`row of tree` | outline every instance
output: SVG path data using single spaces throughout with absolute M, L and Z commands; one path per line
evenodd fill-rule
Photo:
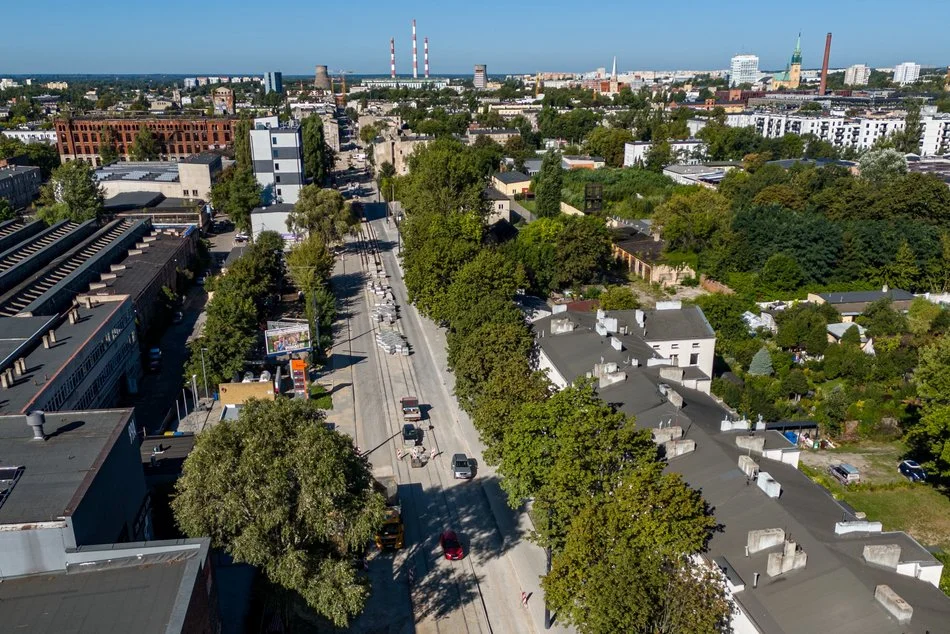
M 410 296 L 423 313 L 448 327 L 448 363 L 456 378 L 455 392 L 461 406 L 469 413 L 486 447 L 485 460 L 497 466 L 511 505 L 517 509 L 532 499 L 538 544 L 553 549 L 552 571 L 543 581 L 548 606 L 583 632 L 637 632 L 712 631 L 729 621 L 729 607 L 712 572 L 694 566 L 688 557 L 704 548 L 715 523 L 700 495 L 675 475 L 666 473 L 648 432 L 636 429 L 634 422 L 604 403 L 588 381 L 554 393 L 544 374 L 533 370 L 534 336 L 513 300 L 532 275 L 554 278 L 549 284 L 560 284 L 574 276 L 569 269 L 587 231 L 610 253 L 603 222 L 595 218 L 542 219 L 523 228 L 511 251 L 485 242 L 485 209 L 480 196 L 485 180 L 477 166 L 477 150 L 443 139 L 414 154 L 410 162 L 410 174 L 399 182 L 406 218 L 403 223 L 405 277 Z M 601 272 L 604 262 L 595 257 L 590 268 Z

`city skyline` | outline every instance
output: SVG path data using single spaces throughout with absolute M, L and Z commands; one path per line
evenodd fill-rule
M 412 73 L 411 20 L 417 19 L 419 40 L 429 37 L 431 74 L 470 74 L 475 63 L 486 63 L 490 74 L 548 71 L 581 72 L 608 66 L 615 55 L 620 70 L 728 69 L 730 57 L 740 52 L 759 55 L 761 69 L 778 70 L 786 67 L 801 23 L 804 68 L 820 67 L 825 32 L 835 32 L 830 66 L 840 69 L 859 62 L 874 67 L 890 67 L 908 60 L 926 66 L 945 66 L 950 60 L 942 45 L 941 25 L 950 21 L 950 6 L 914 0 L 903 3 L 904 13 L 928 15 L 899 31 L 892 21 L 878 19 L 891 8 L 881 0 L 863 2 L 859 13 L 813 0 L 802 0 L 795 5 L 799 20 L 789 16 L 787 5 L 764 6 L 747 0 L 736 0 L 723 7 L 697 6 L 682 0 L 644 8 L 604 1 L 597 12 L 582 12 L 564 2 L 488 6 L 476 14 L 425 2 L 383 3 L 374 0 L 363 4 L 358 18 L 342 4 L 296 9 L 293 21 L 276 13 L 272 28 L 263 28 L 258 4 L 242 0 L 227 3 L 215 0 L 197 6 L 180 0 L 169 0 L 162 5 L 163 12 L 187 17 L 179 25 L 207 23 L 213 30 L 229 33 L 241 46 L 220 46 L 222 39 L 197 37 L 192 30 L 182 29 L 179 40 L 169 22 L 146 10 L 134 14 L 116 0 L 100 0 L 94 13 L 85 5 L 61 4 L 52 0 L 40 0 L 34 4 L 7 7 L 4 14 L 10 23 L 27 22 L 49 8 L 58 18 L 45 26 L 41 39 L 30 28 L 7 32 L 0 46 L 0 74 L 132 74 L 259 73 L 279 69 L 286 75 L 310 75 L 316 63 L 361 74 L 389 74 L 389 38 L 395 38 L 397 74 Z M 682 23 L 669 24 L 669 15 L 686 16 Z M 142 41 L 155 41 L 155 48 L 141 48 Z M 486 45 L 485 33 L 491 33 L 491 46 Z M 578 29 L 579 18 L 588 22 Z M 647 28 L 652 23 L 666 28 Z

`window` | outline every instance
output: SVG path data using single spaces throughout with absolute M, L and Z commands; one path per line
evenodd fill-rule
M 279 163 L 274 163 L 274 170 L 276 171 L 280 171 L 280 168 Z
M 183 194 L 186 198 L 188 195 L 188 190 L 186 189 L 183 190 Z
M 193 189 L 192 192 L 193 196 L 197 198 L 198 196 L 198 191 L 197 189 Z
M 276 191 L 278 196 L 281 196 L 282 194 L 281 190 L 279 187 Z
M 275 135 L 273 138 L 272 136 L 272 143 L 273 145 L 277 145 L 278 143 L 278 139 Z
M 660 345 L 658 344 L 653 344 L 652 347 L 654 350 L 658 350 L 660 349 Z
M 699 360 L 699 354 L 697 353 L 691 353 L 690 355 L 690 359 L 689 363 L 692 367 L 693 366 L 697 365 Z
M 274 159 L 278 158 L 278 153 L 276 149 L 272 151 L 272 154 Z
M 671 349 L 675 349 L 674 350 L 679 348 L 679 344 L 678 343 L 675 343 L 671 344 Z
M 698 342 L 693 342 L 692 344 L 692 348 L 694 349 L 698 349 L 700 347 L 700 343 Z
M 275 177 L 276 183 L 280 183 L 281 182 L 281 178 L 280 175 L 276 175 Z
M 671 362 L 674 366 L 678 366 L 679 364 L 678 359 L 678 355 L 675 354 L 670 356 L 670 360 Z

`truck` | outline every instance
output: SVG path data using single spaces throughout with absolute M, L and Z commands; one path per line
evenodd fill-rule
M 380 550 L 388 548 L 397 549 L 404 548 L 404 528 L 401 516 L 401 508 L 398 496 L 398 485 L 394 477 L 388 476 L 376 478 L 376 489 L 386 498 L 386 514 L 383 522 L 375 536 L 375 543 Z
M 408 396 L 401 398 L 400 403 L 403 411 L 404 421 L 411 422 L 416 422 L 422 419 L 421 411 L 418 398 L 411 396 Z

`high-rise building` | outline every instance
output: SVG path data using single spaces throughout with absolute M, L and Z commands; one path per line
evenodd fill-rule
M 845 72 L 844 84 L 850 86 L 860 86 L 867 85 L 870 77 L 871 69 L 867 66 L 863 64 L 855 64 L 847 68 Z
M 281 127 L 277 116 L 254 118 L 253 127 L 250 131 L 251 158 L 256 179 L 264 189 L 264 197 L 269 202 L 276 201 L 293 204 L 298 201 L 300 190 L 305 184 L 302 148 L 302 134 L 298 124 Z
M 730 63 L 730 69 L 729 78 L 730 86 L 736 86 L 745 83 L 755 83 L 759 77 L 759 60 L 758 56 L 751 54 L 740 54 L 732 57 Z
M 274 71 L 272 72 L 266 72 L 264 76 L 264 82 L 265 94 L 272 92 L 283 93 L 282 80 L 282 73 L 278 71 Z
M 894 70 L 893 83 L 900 85 L 912 84 L 918 80 L 920 72 L 921 66 L 913 62 L 904 62 L 896 66 Z
M 475 89 L 482 90 L 486 88 L 487 82 L 487 67 L 483 64 L 476 64 L 474 67 L 474 85 Z

